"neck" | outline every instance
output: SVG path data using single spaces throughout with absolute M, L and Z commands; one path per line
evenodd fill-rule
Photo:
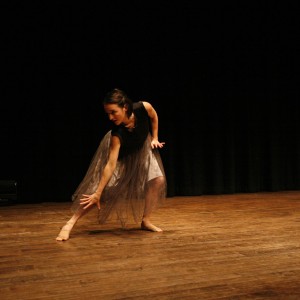
M 128 118 L 126 122 L 123 122 L 123 124 L 124 124 L 126 128 L 134 128 L 135 126 L 135 117 L 133 113 L 132 113 L 130 117 Z

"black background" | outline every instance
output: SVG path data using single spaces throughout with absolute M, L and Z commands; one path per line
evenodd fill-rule
M 134 101 L 145 100 L 153 104 L 160 116 L 159 138 L 167 144 L 161 151 L 168 181 L 168 196 L 288 190 L 300 189 L 299 88 L 299 12 L 296 7 L 262 1 L 258 4 L 234 3 L 212 4 L 192 2 L 175 3 L 168 1 L 161 3 L 137 1 L 111 1 L 100 4 L 51 2 L 1 4 L 1 159 L 0 180 L 18 180 L 19 202 L 69 201 L 72 193 L 80 182 L 101 139 L 110 126 L 101 104 L 105 93 L 115 87 L 123 89 Z

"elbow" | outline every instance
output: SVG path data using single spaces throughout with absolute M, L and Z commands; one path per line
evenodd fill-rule
M 114 172 L 116 168 L 117 164 L 116 162 L 109 162 L 109 164 L 108 164 L 110 169 L 111 169 L 112 172 Z

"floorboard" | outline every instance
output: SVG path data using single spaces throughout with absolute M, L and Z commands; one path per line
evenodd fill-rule
M 165 206 L 159 209 L 153 216 L 153 223 L 165 230 L 159 234 L 140 230 L 137 224 L 129 224 L 126 229 L 121 229 L 118 223 L 98 225 L 96 221 L 96 210 L 91 212 L 78 222 L 72 233 L 70 240 L 58 243 L 55 238 L 60 228 L 70 216 L 70 202 L 58 203 L 21 204 L 0 207 L 0 300 L 67 299 L 208 299 L 300 299 L 300 191 L 277 192 L 224 195 L 206 195 L 195 197 L 169 197 Z

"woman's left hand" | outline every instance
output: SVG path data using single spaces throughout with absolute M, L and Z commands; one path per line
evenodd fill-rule
M 153 139 L 151 142 L 151 147 L 152 149 L 157 148 L 162 148 L 164 146 L 165 142 L 160 142 L 156 139 Z

